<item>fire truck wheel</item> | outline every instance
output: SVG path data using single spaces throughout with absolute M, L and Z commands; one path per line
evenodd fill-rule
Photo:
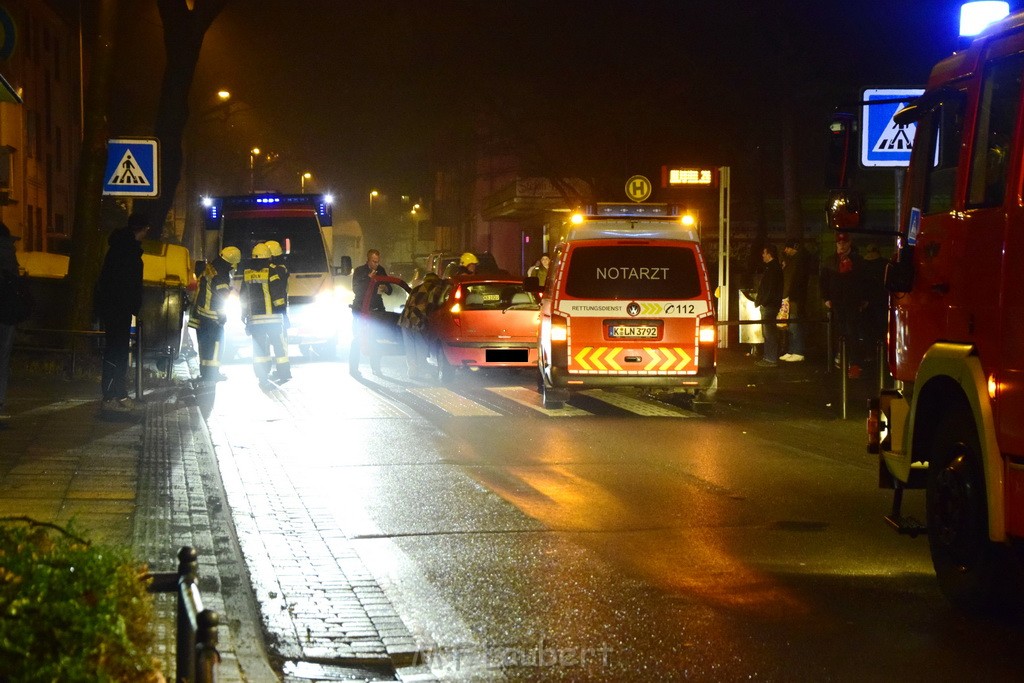
M 930 452 L 926 497 L 927 528 L 931 555 L 941 590 L 952 604 L 967 611 L 986 611 L 998 602 L 999 596 L 997 589 L 1001 563 L 998 548 L 988 539 L 988 520 L 985 485 L 980 457 L 981 451 L 976 430 L 970 419 L 971 409 L 962 401 L 953 401 L 953 409 L 940 416 Z

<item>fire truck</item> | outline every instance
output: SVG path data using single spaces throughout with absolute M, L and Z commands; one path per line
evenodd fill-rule
M 973 611 L 1006 605 L 1019 594 L 1019 543 L 1024 539 L 1024 122 L 1021 103 L 1024 77 L 1024 13 L 1018 13 L 990 27 L 964 49 L 938 63 L 932 71 L 924 94 L 894 115 L 896 125 L 917 127 L 902 200 L 895 254 L 888 266 L 886 282 L 890 294 L 888 362 L 896 386 L 869 403 L 868 450 L 879 455 L 879 486 L 893 490 L 893 506 L 886 519 L 897 531 L 912 536 L 926 534 L 940 589 L 953 605 Z M 903 512 L 903 494 L 911 488 L 924 491 L 924 521 Z M 833 226 L 857 224 L 842 193 L 832 202 Z
M 334 276 L 340 274 L 342 269 L 332 266 L 332 199 L 330 195 L 300 194 L 296 195 L 262 192 L 249 195 L 204 198 L 204 219 L 206 231 L 205 254 L 216 254 L 225 246 L 237 246 L 244 256 L 237 275 L 243 271 L 254 245 L 274 239 L 282 246 L 288 271 L 288 338 L 305 356 L 331 358 L 336 350 L 342 325 L 342 313 L 347 307 L 343 291 L 335 287 Z M 228 322 L 225 326 L 225 358 L 231 358 L 236 351 L 247 348 L 248 343 L 242 323 L 236 283 L 229 301 Z

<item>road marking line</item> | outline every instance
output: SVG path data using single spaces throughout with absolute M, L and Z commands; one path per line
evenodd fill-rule
M 642 416 L 665 417 L 685 418 L 700 417 L 697 413 L 673 407 L 660 405 L 633 397 L 598 389 L 592 389 L 579 392 L 582 394 L 597 399 L 614 406 Z

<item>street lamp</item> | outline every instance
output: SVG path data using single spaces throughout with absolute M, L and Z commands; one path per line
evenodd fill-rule
M 250 193 L 255 192 L 255 160 L 262 151 L 257 147 L 253 147 L 250 151 L 249 159 L 250 181 Z
M 300 174 L 300 192 L 304 194 L 305 192 L 305 182 L 313 177 L 310 172 L 304 172 Z
M 369 198 L 370 210 L 372 211 L 374 199 L 379 196 L 379 192 L 376 190 L 372 190 L 369 194 Z

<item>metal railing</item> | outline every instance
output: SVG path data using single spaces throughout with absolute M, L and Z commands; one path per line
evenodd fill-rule
M 825 360 L 826 373 L 831 374 L 836 367 L 840 370 L 840 407 L 841 419 L 847 419 L 849 388 L 849 377 L 850 363 L 848 355 L 847 340 L 842 336 L 837 341 L 838 349 L 834 348 L 832 317 L 830 313 L 825 319 L 815 318 L 798 318 L 786 319 L 786 323 L 811 324 L 825 324 L 826 349 Z M 878 342 L 874 351 L 877 371 L 876 381 L 879 394 L 887 388 L 887 361 L 886 346 L 884 342 Z M 727 327 L 747 325 L 763 325 L 763 320 L 740 320 L 738 321 L 719 321 L 715 324 L 720 327 Z M 839 360 L 837 365 L 834 359 L 838 354 Z
M 219 614 L 211 610 L 204 609 L 198 583 L 198 554 L 194 548 L 185 545 L 178 553 L 179 564 L 177 572 L 150 573 L 148 577 L 151 581 L 148 591 L 156 593 L 177 593 L 176 622 L 176 646 L 175 681 L 179 683 L 213 683 L 217 678 L 217 668 L 220 662 L 218 647 Z
M 102 349 L 105 332 L 101 330 L 79 330 L 17 327 L 18 333 L 30 336 L 53 336 L 66 337 L 69 343 L 65 346 L 47 346 L 19 345 L 14 347 L 20 351 L 35 351 L 51 353 L 68 354 L 67 375 L 74 378 L 77 368 L 80 339 L 92 338 L 99 341 L 96 347 Z M 143 399 L 143 364 L 142 360 L 143 338 L 143 328 L 142 321 L 137 319 L 136 325 L 131 333 L 130 360 L 133 359 L 135 395 L 136 400 Z M 164 355 L 167 362 L 166 378 L 170 380 L 173 373 L 173 367 L 170 348 Z

